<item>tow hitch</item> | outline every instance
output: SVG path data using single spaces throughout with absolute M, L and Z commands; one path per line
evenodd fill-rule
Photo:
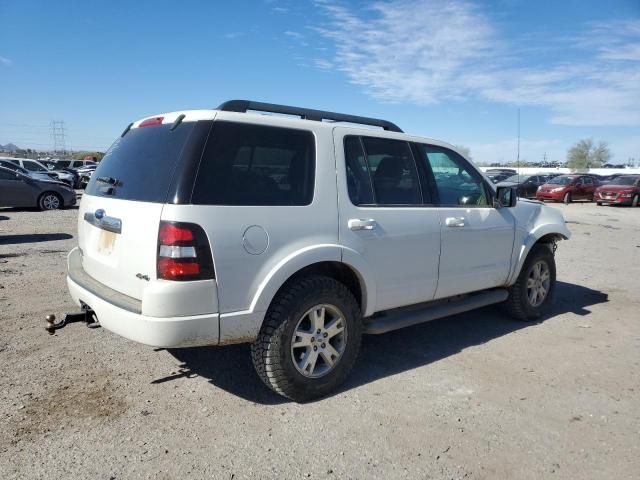
M 84 322 L 88 328 L 98 328 L 100 325 L 94 311 L 86 305 L 82 305 L 82 311 L 75 313 L 66 313 L 63 319 L 57 322 L 54 314 L 47 315 L 45 329 L 50 335 L 54 334 L 56 330 L 60 329 L 71 323 Z

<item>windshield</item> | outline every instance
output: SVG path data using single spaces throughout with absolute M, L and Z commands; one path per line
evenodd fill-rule
M 630 186 L 635 184 L 635 183 L 640 177 L 619 177 L 609 182 L 609 185 L 626 185 Z
M 171 124 L 131 129 L 123 137 L 119 137 L 109 149 L 92 176 L 85 192 L 90 195 L 111 197 L 121 199 L 161 203 L 165 202 L 175 168 L 186 141 L 196 122 L 185 122 L 171 132 Z
M 530 177 L 531 176 L 524 175 L 516 175 L 518 174 L 510 176 L 504 180 L 502 181 L 507 182 L 519 183 L 526 182 Z
M 559 176 L 550 180 L 548 183 L 551 184 L 567 185 L 571 183 L 573 179 L 571 177 L 565 176 Z

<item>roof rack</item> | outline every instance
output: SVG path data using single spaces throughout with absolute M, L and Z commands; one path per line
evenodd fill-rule
M 391 122 L 384 120 L 366 117 L 324 111 L 297 107 L 245 100 L 231 100 L 221 104 L 217 109 L 223 111 L 246 113 L 248 110 L 273 113 L 293 115 L 301 117 L 302 119 L 320 121 L 327 120 L 374 126 L 383 128 L 384 130 L 396 132 L 404 132 L 398 126 Z

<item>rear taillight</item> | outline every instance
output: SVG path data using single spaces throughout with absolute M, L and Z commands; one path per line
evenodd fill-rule
M 204 231 L 199 225 L 190 223 L 161 221 L 158 238 L 157 267 L 157 275 L 159 279 L 182 281 L 210 279 L 215 278 L 214 269 L 211 252 L 208 240 Z

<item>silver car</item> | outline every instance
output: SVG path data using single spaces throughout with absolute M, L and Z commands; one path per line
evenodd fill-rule
M 0 207 L 36 207 L 42 210 L 53 210 L 74 205 L 76 204 L 76 195 L 74 190 L 66 184 L 58 181 L 50 180 L 42 180 L 36 179 L 5 167 L 0 167 Z

